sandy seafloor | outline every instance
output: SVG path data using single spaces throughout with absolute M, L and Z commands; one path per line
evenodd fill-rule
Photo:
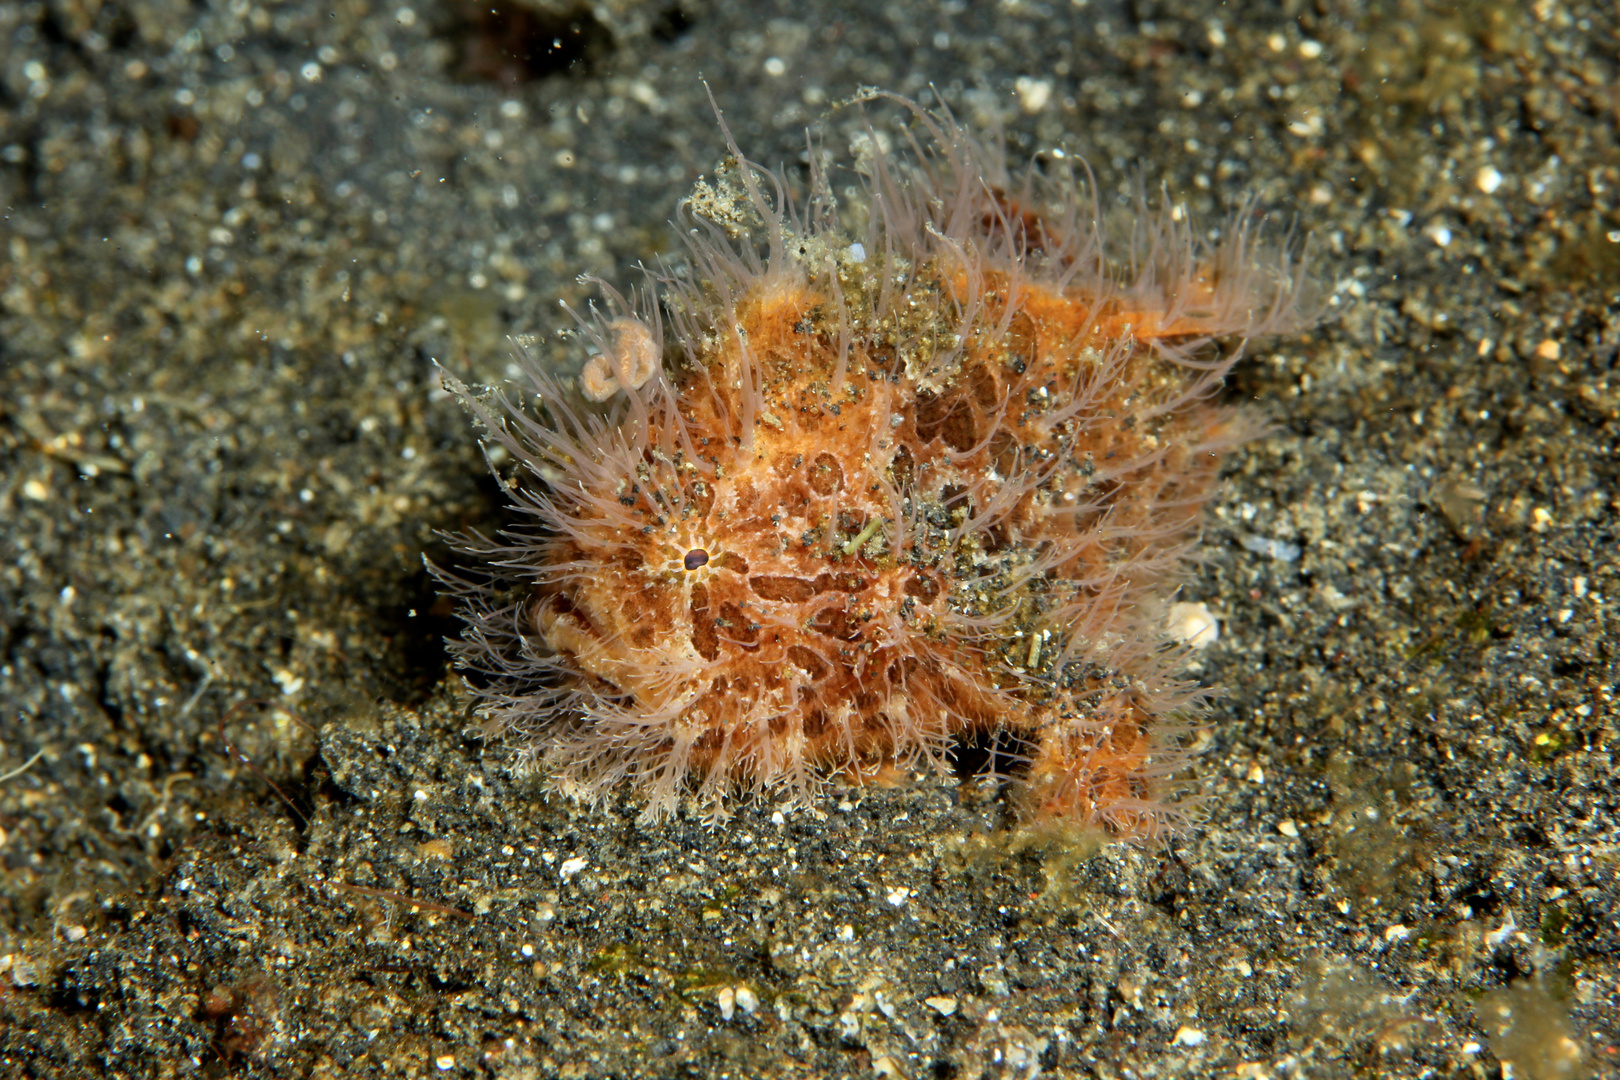
M 1600 2 L 1289 2 L 552 3 L 492 22 L 485 5 L 50 0 L 0 6 L 0 904 L 0 1075 L 11 1076 L 1620 1077 L 1620 779 L 1617 775 L 1616 425 L 1620 422 L 1620 19 Z M 1015 159 L 1061 147 L 1092 161 L 1108 196 L 1163 182 L 1208 221 L 1245 198 L 1312 233 L 1331 318 L 1308 337 L 1255 344 L 1227 391 L 1275 420 L 1274 433 L 1234 454 L 1187 594 L 1222 620 L 1196 674 L 1223 692 L 1195 732 L 1207 821 L 1166 847 L 1094 849 L 1010 832 L 999 796 L 946 778 L 836 795 L 816 814 L 751 804 L 723 827 L 637 825 L 630 805 L 585 810 L 548 797 L 475 736 L 440 639 L 455 629 L 421 567 L 438 530 L 503 520 L 467 413 L 440 388 L 432 359 L 479 383 L 508 376 L 507 334 L 534 334 L 542 355 L 575 356 L 555 336 L 587 270 L 624 281 L 634 263 L 671 252 L 675 203 L 724 153 L 698 73 L 755 159 L 796 163 L 806 126 L 862 84 L 943 97 L 968 125 L 1001 125 Z M 857 120 L 832 111 L 824 142 L 842 158 Z

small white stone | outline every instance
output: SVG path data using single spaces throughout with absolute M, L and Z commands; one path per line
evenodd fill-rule
M 1240 543 L 1246 550 L 1281 562 L 1290 563 L 1300 558 L 1301 550 L 1300 545 L 1278 539 L 1251 534 L 1240 537 Z
M 891 889 L 887 894 L 887 902 L 891 905 L 897 908 L 903 906 L 912 892 L 906 887 L 901 886 Z
M 735 1010 L 736 996 L 734 988 L 728 986 L 719 990 L 717 997 L 719 1012 L 722 1020 L 728 1022 L 733 1018 Z
M 735 997 L 736 1007 L 746 1015 L 753 1015 L 757 1010 L 760 1004 L 757 995 L 748 986 L 737 986 L 735 990 Z
M 1279 833 L 1289 838 L 1297 838 L 1299 835 L 1299 830 L 1296 823 L 1290 819 L 1285 819 L 1277 824 L 1276 828 Z
M 1383 936 L 1386 941 L 1392 943 L 1404 940 L 1411 935 L 1411 931 L 1407 926 L 1400 924 L 1393 924 L 1385 929 Z
M 1306 109 L 1302 114 L 1287 125 L 1290 133 L 1302 138 L 1317 137 L 1325 132 L 1325 121 L 1321 113 L 1316 110 Z
M 954 1014 L 958 1006 L 957 998 L 937 996 L 924 999 L 924 1003 L 942 1016 L 949 1016 Z
M 435 1060 L 435 1065 L 438 1070 L 442 1072 L 448 1071 L 455 1067 L 456 1061 L 454 1055 L 447 1054 L 439 1056 Z
M 1050 101 L 1053 89 L 1052 81 L 1048 79 L 1037 79 L 1029 77 L 1019 77 L 1015 82 L 1015 89 L 1024 112 L 1032 114 L 1040 112 Z
M 1185 1026 L 1181 1026 L 1172 1038 L 1171 1045 L 1179 1045 L 1194 1047 L 1202 1045 L 1208 1039 L 1204 1031 Z
M 583 857 L 576 856 L 565 860 L 559 868 L 560 877 L 565 881 L 576 875 L 588 866 L 588 860 Z
M 1196 649 L 1203 649 L 1213 644 L 1220 638 L 1219 621 L 1204 603 L 1178 602 L 1169 606 L 1167 631 L 1171 637 Z
M 1501 186 L 1504 179 L 1501 173 L 1489 164 L 1480 168 L 1475 174 L 1475 185 L 1483 193 L 1488 195 L 1496 192 Z

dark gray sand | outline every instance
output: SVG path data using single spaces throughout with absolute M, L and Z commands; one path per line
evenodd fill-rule
M 797 4 L 475 3 L 50 2 L 0 4 L 0 522 L 0 1072 L 7 1076 L 773 1076 L 1034 1077 L 1620 1076 L 1620 785 L 1617 750 L 1616 424 L 1620 422 L 1620 25 L 1611 4 L 1541 0 L 1217 4 L 1212 0 Z M 1257 343 L 1227 392 L 1273 418 L 1276 432 L 1235 454 L 1188 598 L 1222 620 L 1197 675 L 1224 691 L 1196 733 L 1207 822 L 1163 848 L 1094 847 L 1011 831 L 997 793 L 944 778 L 835 796 L 816 814 L 751 804 L 719 830 L 688 820 L 642 828 L 629 805 L 589 811 L 546 796 L 476 737 L 440 639 L 456 628 L 421 567 L 438 530 L 503 521 L 468 415 L 440 388 L 433 359 L 476 383 L 506 377 L 509 334 L 570 358 L 559 301 L 588 299 L 581 271 L 617 279 L 670 249 L 674 204 L 724 153 L 699 72 L 753 158 L 793 165 L 812 121 L 841 158 L 858 120 L 831 107 L 863 84 L 945 99 L 968 125 L 1001 125 L 1014 159 L 1059 146 L 1087 157 L 1109 194 L 1164 183 L 1207 221 L 1247 196 L 1313 233 L 1331 320 L 1308 338 Z

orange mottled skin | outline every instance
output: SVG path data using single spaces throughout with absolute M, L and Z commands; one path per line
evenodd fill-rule
M 1018 675 L 1020 645 L 1008 657 L 992 635 L 959 623 L 985 612 L 974 596 L 953 594 L 956 562 L 1017 549 L 1061 551 L 1064 557 L 989 616 L 1008 632 L 1035 633 L 1084 604 L 1121 543 L 1110 531 L 1088 530 L 1075 514 L 1051 512 L 1070 495 L 1135 531 L 1136 589 L 1151 587 L 1159 556 L 1187 540 L 1217 464 L 1227 413 L 1194 405 L 1151 423 L 1070 431 L 1052 421 L 1079 391 L 1093 394 L 1093 408 L 1122 415 L 1183 390 L 1185 379 L 1154 372 L 1151 354 L 1106 358 L 1085 346 L 1123 324 L 1151 325 L 1153 314 L 1119 312 L 1099 327 L 1084 300 L 1026 290 L 1008 332 L 978 342 L 942 391 L 919 400 L 918 381 L 869 348 L 855 348 L 842 394 L 830 393 L 837 351 L 817 321 L 825 300 L 807 289 L 778 290 L 743 306 L 738 322 L 752 354 L 747 362 L 733 337 L 684 375 L 680 410 L 711 476 L 689 471 L 683 484 L 637 486 L 629 512 L 641 529 L 627 537 L 619 514 L 560 546 L 557 559 L 592 561 L 598 572 L 543 586 L 534 617 L 547 646 L 576 660 L 580 670 L 693 736 L 689 769 L 763 782 L 793 767 L 873 773 L 921 743 L 938 753 L 963 735 L 1007 729 L 1027 733 L 1036 748 L 1036 799 L 1087 817 L 1102 803 L 1149 795 L 1139 775 L 1152 746 L 1127 685 L 1106 694 L 1097 678 L 1060 693 Z M 978 502 L 1007 492 L 1006 474 L 1021 467 L 1050 475 L 1020 490 L 991 529 L 975 530 L 953 545 L 948 524 L 983 511 Z M 751 446 L 738 445 L 739 369 L 751 361 L 770 418 L 756 425 Z M 1060 717 L 1079 697 L 1106 723 L 1077 746 Z M 1103 460 L 1131 463 L 1099 502 L 1086 475 Z M 708 553 L 707 564 L 687 571 L 683 557 L 693 549 Z M 1087 783 L 1072 784 L 1077 756 L 1086 758 Z M 928 525 L 925 507 L 943 510 L 944 521 Z M 872 538 L 846 551 L 875 520 Z
M 1018 748 L 1020 801 L 1026 812 L 1130 836 L 1155 836 L 1181 819 L 1166 782 L 1183 761 L 1170 736 L 1198 693 L 1174 676 L 1180 654 L 1165 640 L 1162 609 L 1185 566 L 1223 452 L 1249 433 L 1241 416 L 1207 402 L 1236 353 L 1208 358 L 1207 340 L 1303 323 L 1274 317 L 1289 276 L 1256 271 L 1246 239 L 1127 281 L 1051 223 L 962 174 L 1000 166 L 945 118 L 930 117 L 942 150 L 915 174 L 884 173 L 900 196 L 872 183 L 883 239 L 907 257 L 870 259 L 827 223 L 793 222 L 757 192 L 751 165 L 740 167 L 753 209 L 772 231 L 767 262 L 737 266 L 713 230 L 694 245 L 699 281 L 665 279 L 678 354 L 646 392 L 631 391 L 610 424 L 485 420 L 544 483 L 519 496 L 543 527 L 504 547 L 467 545 L 523 570 L 500 591 L 462 584 L 474 600 L 462 662 L 493 677 L 485 711 L 565 793 L 594 798 L 627 781 L 657 817 L 691 794 L 716 815 L 734 794 L 774 790 L 807 801 L 830 776 L 868 783 L 925 760 L 943 768 L 960 740 L 985 735 Z M 940 190 L 958 197 L 963 213 L 920 227 L 906 215 L 941 203 Z M 907 203 L 901 183 L 930 189 Z

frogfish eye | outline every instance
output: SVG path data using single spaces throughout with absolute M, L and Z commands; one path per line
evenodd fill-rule
M 709 563 L 709 555 L 706 550 L 699 548 L 689 551 L 684 557 L 684 565 L 686 570 L 690 571 L 695 570 Z

